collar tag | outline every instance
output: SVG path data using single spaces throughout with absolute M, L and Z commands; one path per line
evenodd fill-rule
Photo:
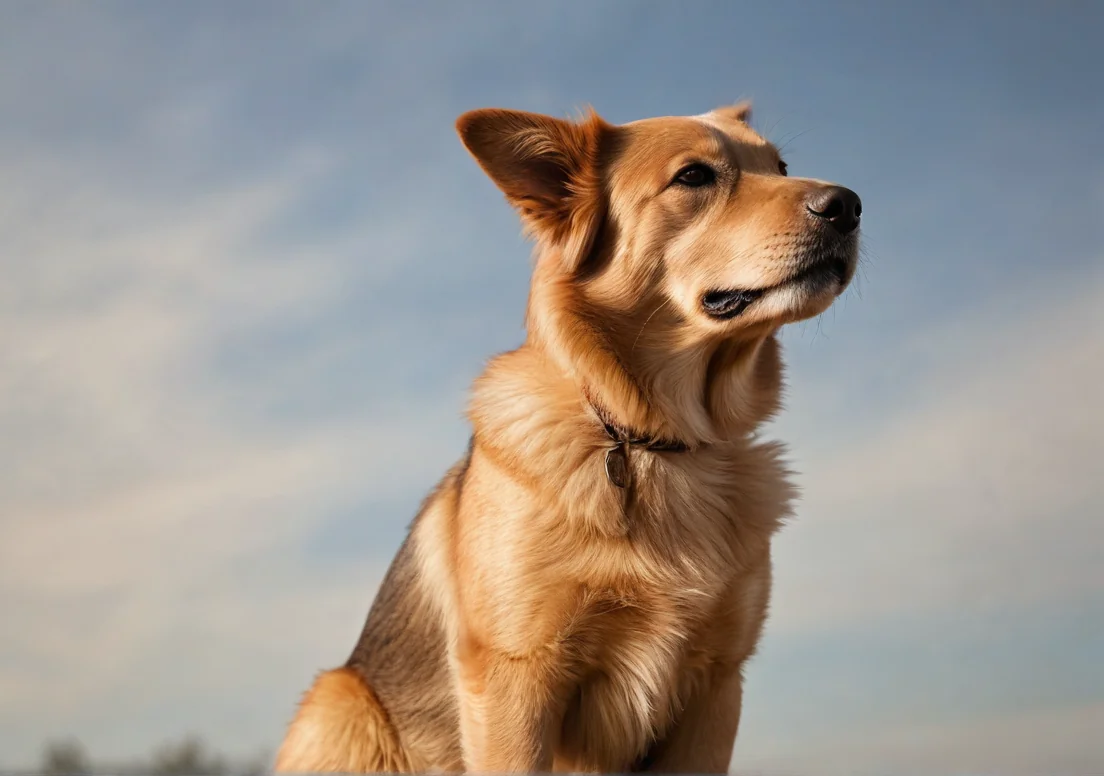
M 630 478 L 630 471 L 628 463 L 625 444 L 618 444 L 617 446 L 608 450 L 605 457 L 605 469 L 608 480 L 617 488 L 623 489 L 628 486 Z

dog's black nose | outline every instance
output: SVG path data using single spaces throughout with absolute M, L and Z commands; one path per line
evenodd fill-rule
M 862 205 L 859 196 L 852 190 L 839 186 L 831 186 L 811 191 L 805 202 L 808 212 L 817 218 L 827 220 L 839 234 L 844 235 L 851 233 L 858 227 L 862 211 Z

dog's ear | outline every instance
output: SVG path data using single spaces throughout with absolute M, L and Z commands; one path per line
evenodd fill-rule
M 735 104 L 718 108 L 713 111 L 713 112 L 744 123 L 749 123 L 751 118 L 752 110 L 751 102 L 746 99 Z
M 456 128 L 466 148 L 519 212 L 526 230 L 538 241 L 558 248 L 567 269 L 574 270 L 585 260 L 592 249 L 605 212 L 602 184 L 601 153 L 603 142 L 613 128 L 591 110 L 575 122 L 534 113 L 499 109 L 482 109 L 468 112 L 458 118 Z

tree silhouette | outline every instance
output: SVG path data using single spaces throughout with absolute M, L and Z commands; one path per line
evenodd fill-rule
M 228 770 L 223 759 L 215 754 L 209 753 L 201 740 L 192 734 L 178 742 L 162 745 L 154 754 L 150 772 L 159 776 L 224 776 Z
M 91 773 L 91 766 L 88 756 L 80 742 L 72 738 L 50 741 L 44 746 L 42 762 L 42 773 L 54 776 L 85 776 Z
M 48 740 L 43 747 L 38 773 L 48 776 L 92 776 L 96 774 L 129 774 L 135 776 L 264 776 L 271 773 L 271 754 L 264 750 L 257 751 L 254 756 L 230 760 L 209 749 L 199 736 L 193 734 L 158 746 L 147 759 L 123 763 L 93 762 L 78 739 L 71 737 Z M 5 773 L 0 766 L 0 776 Z

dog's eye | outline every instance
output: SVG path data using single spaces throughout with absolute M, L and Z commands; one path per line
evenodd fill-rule
M 788 166 L 786 162 L 779 160 L 778 165 L 778 170 L 780 175 L 784 176 L 788 176 Z
M 715 180 L 715 173 L 711 168 L 704 164 L 696 163 L 687 166 L 680 171 L 676 177 L 675 182 L 685 186 L 696 188 L 710 184 Z

